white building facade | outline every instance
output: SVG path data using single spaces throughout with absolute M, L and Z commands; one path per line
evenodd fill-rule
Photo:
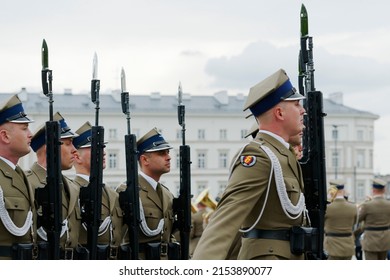
M 191 147 L 191 186 L 194 199 L 204 188 L 209 188 L 211 194 L 214 198 L 225 189 L 228 180 L 230 163 L 238 150 L 248 141 L 245 136 L 254 122 L 254 118 L 246 119 L 246 114 L 242 110 L 247 96 L 242 94 L 231 96 L 223 91 L 210 96 L 204 96 L 184 94 L 183 101 L 185 108 L 185 144 Z M 379 116 L 370 113 L 353 109 L 325 98 L 324 103 L 325 120 L 325 140 L 327 179 L 344 179 L 350 200 L 358 202 L 364 200 L 370 193 L 370 181 L 373 177 L 373 164 L 374 122 Z M 171 172 L 162 176 L 161 182 L 172 190 L 176 196 L 179 192 L 179 148 L 182 143 L 182 128 L 178 123 L 177 109 L 178 101 L 176 95 L 161 95 L 156 92 L 149 95 L 130 95 L 131 133 L 136 135 L 137 140 L 155 126 L 159 129 L 166 140 L 175 148 L 171 150 Z M 108 185 L 115 187 L 126 180 L 126 167 L 124 137 L 127 132 L 127 121 L 121 107 L 120 93 L 100 94 L 99 125 L 104 127 L 105 133 L 107 166 L 104 172 L 104 180 Z M 74 132 L 86 121 L 95 124 L 95 106 L 87 94 L 73 94 L 69 93 L 54 93 L 54 112 L 59 111 L 65 119 Z M 49 119 L 49 107 L 48 98 L 41 93 L 29 93 L 23 88 L 18 95 L 22 100 L 26 113 L 36 121 L 30 125 L 32 133 Z M 22 158 L 19 163 L 25 170 L 36 160 L 33 150 L 31 153 Z M 1 101 L 8 99 L 12 94 L 0 94 Z M 75 174 L 73 169 L 63 172 L 71 177 Z

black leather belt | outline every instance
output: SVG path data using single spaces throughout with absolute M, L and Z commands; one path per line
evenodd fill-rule
M 150 242 L 153 243 L 159 243 L 160 245 L 160 253 L 162 256 L 166 256 L 167 255 L 168 245 L 167 243 L 163 242 Z M 147 243 L 139 243 L 139 251 L 140 253 L 144 253 L 147 245 Z
M 371 231 L 380 231 L 389 230 L 390 228 L 389 226 L 386 226 L 382 227 L 365 227 L 364 230 Z
M 290 240 L 290 230 L 267 230 L 257 229 L 253 229 L 248 232 L 243 233 L 243 237 L 246 238 L 266 239 L 270 239 L 288 241 Z
M 10 246 L 0 246 L 0 256 L 3 257 L 11 257 L 12 255 L 12 247 Z
M 60 259 L 65 260 L 73 260 L 74 258 L 74 249 L 72 248 L 64 248 L 66 249 L 61 248 L 60 251 Z
M 325 234 L 326 236 L 335 237 L 348 237 L 352 236 L 352 233 L 334 233 L 330 232 Z

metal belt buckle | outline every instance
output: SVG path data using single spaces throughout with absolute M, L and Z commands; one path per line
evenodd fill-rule
M 109 258 L 112 259 L 117 259 L 118 253 L 118 246 L 110 246 L 109 249 Z
M 162 242 L 161 245 L 161 256 L 165 256 L 163 257 L 167 256 L 168 250 L 168 244 L 164 242 Z
M 32 250 L 32 259 L 34 260 L 38 259 L 38 255 L 39 253 L 37 244 L 34 244 Z
M 64 259 L 67 260 L 73 260 L 74 251 L 73 248 L 65 248 L 64 251 Z

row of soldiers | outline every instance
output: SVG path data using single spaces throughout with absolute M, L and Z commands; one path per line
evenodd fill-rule
M 36 191 L 46 186 L 47 172 L 45 125 L 40 126 L 32 135 L 28 124 L 34 121 L 24 111 L 22 103 L 17 95 L 13 95 L 0 109 L 0 259 L 48 259 L 48 235 L 40 220 L 42 216 L 42 208 L 37 204 Z M 157 129 L 153 128 L 137 142 L 139 169 L 139 194 L 141 205 L 141 215 L 139 239 L 139 259 L 167 259 L 168 255 L 178 257 L 168 253 L 171 243 L 177 244 L 173 234 L 173 226 L 174 218 L 172 210 L 173 194 L 159 182 L 161 175 L 170 171 L 170 158 L 169 151 L 172 147 L 167 143 Z M 70 128 L 61 114 L 57 112 L 52 118 L 60 124 L 60 163 L 62 171 L 74 168 L 76 173 L 73 179 L 62 174 L 62 227 L 60 235 L 60 259 L 90 259 L 87 247 L 87 226 L 81 215 L 84 210 L 80 205 L 80 189 L 88 186 L 91 168 L 91 156 L 92 126 L 88 121 L 75 131 Z M 119 186 L 109 186 L 105 184 L 102 193 L 101 222 L 98 232 L 98 259 L 128 259 L 129 238 L 127 229 L 123 222 L 123 212 L 120 206 L 118 193 L 126 189 L 126 183 Z M 29 170 L 22 170 L 18 165 L 19 159 L 29 153 L 32 148 L 37 158 Z M 103 156 L 103 170 L 105 167 L 105 160 Z
M 192 259 L 230 259 L 232 250 L 238 249 L 235 259 L 305 259 L 312 248 L 306 246 L 319 235 L 311 226 L 304 194 L 305 188 L 303 175 L 294 147 L 302 136 L 305 126 L 303 121 L 306 111 L 301 102 L 305 97 L 296 91 L 285 71 L 281 69 L 251 88 L 243 110 L 249 109 L 258 124 L 258 130 L 253 140 L 243 146 L 234 157 L 231 165 L 228 184 L 192 255 Z M 34 190 L 45 187 L 46 162 L 44 125 L 32 135 L 28 126 L 32 120 L 25 114 L 21 103 L 17 96 L 13 96 L 0 109 L 0 257 L 7 259 L 44 259 L 46 233 L 39 223 L 40 210 L 35 205 Z M 155 128 L 137 141 L 139 172 L 140 221 L 139 246 L 141 259 L 174 259 L 180 240 L 175 239 L 173 196 L 166 187 L 159 183 L 160 176 L 170 171 L 170 146 Z M 61 168 L 66 171 L 74 165 L 77 173 L 74 180 L 62 175 L 63 188 L 62 201 L 63 225 L 61 235 L 61 259 L 85 259 L 88 252 L 85 246 L 85 226 L 82 221 L 82 211 L 78 203 L 79 190 L 89 181 L 91 142 L 90 125 L 86 124 L 73 133 L 62 116 L 58 113 L 54 118 L 61 124 Z M 123 184 L 113 192 L 108 186 L 104 186 L 99 243 L 104 245 L 101 259 L 121 259 L 130 238 L 128 231 L 121 220 L 123 213 L 118 202 L 118 194 L 127 186 Z M 373 210 L 364 204 L 358 218 L 364 220 L 365 235 L 389 235 L 389 213 L 381 209 L 381 221 L 371 222 Z M 37 161 L 30 170 L 23 172 L 17 164 L 19 159 L 30 152 L 31 147 L 37 153 Z M 371 201 L 381 198 L 381 203 L 385 200 L 382 194 L 376 194 Z M 327 224 L 324 233 L 343 233 L 336 231 L 327 231 Z M 76 184 L 76 180 L 83 180 Z
M 386 182 L 377 178 L 372 181 L 372 196 L 368 197 L 366 201 L 359 205 L 349 201 L 348 196 L 345 190 L 345 185 L 343 180 L 332 180 L 329 182 L 328 195 L 328 204 L 325 215 L 325 230 L 324 247 L 328 256 L 327 260 L 350 260 L 354 257 L 358 260 L 383 260 L 387 259 L 390 252 L 390 203 L 385 196 Z M 190 255 L 192 256 L 199 242 L 201 236 L 217 206 L 220 199 L 219 195 L 215 200 L 211 197 L 208 188 L 198 195 L 193 204 L 192 211 L 192 227 L 191 234 Z M 231 248 L 228 254 L 228 259 L 236 259 L 240 248 L 240 240 L 238 235 Z
M 348 196 L 345 190 L 345 185 L 343 180 L 330 180 L 329 185 L 327 199 L 329 204 L 326 210 L 325 217 L 325 230 L 324 247 L 328 256 L 327 260 L 351 260 L 354 255 L 357 260 L 384 260 L 388 257 L 390 250 L 390 233 L 388 225 L 390 221 L 390 203 L 385 196 L 386 182 L 380 179 L 374 179 L 372 183 L 372 196 L 369 196 L 365 202 L 359 205 L 354 204 L 348 200 Z M 211 197 L 208 188 L 198 195 L 193 204 L 192 211 L 192 222 L 190 255 L 192 255 L 209 220 L 217 206 L 220 199 L 219 195 L 215 200 Z M 228 255 L 228 259 L 236 259 L 240 248 L 240 239 L 237 237 Z M 253 133 L 257 134 L 258 131 L 253 126 L 247 137 Z
M 359 205 L 348 201 L 348 197 L 346 194 L 343 180 L 334 180 L 330 181 L 330 187 L 328 191 L 328 199 L 330 204 L 328 205 L 325 216 L 325 232 L 324 247 L 328 252 L 330 260 L 349 260 L 355 255 L 356 259 L 377 260 L 383 260 L 387 259 L 390 248 L 390 203 L 385 196 L 386 182 L 377 178 L 372 181 L 372 195 L 366 201 Z

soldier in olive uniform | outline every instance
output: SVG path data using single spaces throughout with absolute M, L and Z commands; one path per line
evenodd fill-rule
M 192 257 L 194 251 L 198 243 L 203 232 L 204 227 L 203 229 L 204 217 L 206 213 L 207 215 L 207 206 L 200 202 L 197 204 L 197 212 L 191 214 L 191 222 L 190 241 L 190 245 L 189 249 L 190 257 Z
M 249 109 L 259 124 L 259 132 L 253 140 L 242 148 L 232 166 L 227 187 L 210 222 L 203 233 L 198 245 L 194 253 L 193 259 L 225 259 L 232 243 L 238 231 L 242 232 L 242 243 L 238 259 L 304 259 L 301 248 L 290 248 L 291 227 L 303 225 L 305 207 L 302 171 L 291 146 L 288 142 L 291 137 L 301 133 L 304 127 L 303 118 L 305 111 L 300 102 L 304 97 L 294 89 L 285 71 L 281 69 L 268 78 L 251 88 L 244 110 Z
M 386 182 L 379 179 L 374 179 L 372 186 L 372 199 L 365 202 L 359 207 L 358 221 L 361 222 L 364 231 L 362 241 L 361 239 L 362 248 L 364 252 L 364 256 L 366 260 L 385 260 L 387 256 L 387 251 L 390 250 L 390 202 L 385 197 L 385 190 Z
M 32 122 L 25 113 L 21 102 L 17 95 L 13 95 L 10 99 L 5 102 L 0 108 L 0 217 L 0 259 L 34 259 L 37 257 L 35 248 L 36 244 L 36 210 L 34 204 L 34 194 L 22 170 L 18 165 L 19 159 L 30 152 L 30 144 L 32 135 L 28 124 Z
M 325 231 L 324 248 L 329 255 L 328 260 L 351 260 L 355 252 L 355 248 L 354 237 L 352 231 L 357 222 L 357 206 L 354 204 L 347 201 L 344 196 L 344 182 L 334 180 L 330 182 L 331 187 L 334 186 L 337 188 L 337 192 L 335 193 L 335 197 L 331 198 L 331 202 L 327 207 L 325 215 L 325 222 L 324 229 Z
M 63 185 L 62 194 L 62 217 L 63 223 L 60 241 L 61 249 L 61 259 L 84 259 L 88 257 L 88 253 L 86 249 L 79 246 L 78 240 L 81 223 L 81 214 L 78 202 L 79 188 L 67 177 L 62 174 L 62 181 Z M 46 169 L 47 166 L 46 155 L 45 125 L 43 125 L 34 133 L 31 144 L 32 149 L 36 152 L 37 160 L 26 173 L 28 180 L 34 189 L 45 187 L 47 174 Z M 73 137 L 77 136 L 68 126 L 61 114 L 57 112 L 52 119 L 60 123 L 61 133 L 61 170 L 67 170 L 73 167 L 75 148 L 72 143 Z M 38 224 L 38 235 L 43 241 L 47 239 L 45 229 Z
M 216 209 L 217 203 L 210 195 L 208 189 L 204 189 L 199 195 L 195 201 L 197 211 L 195 213 L 191 213 L 191 220 L 190 243 L 189 249 L 190 253 L 190 257 L 192 257 L 194 251 L 197 245 L 204 230 L 204 228 L 207 224 L 207 219 L 210 213 Z
M 162 185 L 159 181 L 161 176 L 170 171 L 170 162 L 171 158 L 168 151 L 172 148 L 155 127 L 137 141 L 138 159 L 140 169 L 138 179 L 139 184 L 140 210 L 140 215 L 141 221 L 139 233 L 139 259 L 167 259 L 168 255 L 178 255 L 178 250 L 173 233 L 173 225 L 174 219 L 173 208 L 173 195 L 168 188 Z M 116 190 L 120 192 L 126 189 L 126 184 L 122 184 Z M 129 242 L 128 233 L 125 231 L 124 244 Z M 173 249 L 168 253 L 168 247 Z
M 119 204 L 118 193 L 106 184 L 105 183 L 102 192 L 102 200 L 101 217 L 102 223 L 99 228 L 98 239 L 99 248 L 97 254 L 98 259 L 117 259 L 118 247 L 121 241 L 122 220 L 121 210 Z M 79 135 L 73 139 L 73 144 L 78 151 L 74 154 L 74 166 L 76 171 L 76 175 L 73 181 L 79 188 L 88 186 L 91 167 L 91 153 L 92 127 L 90 123 L 86 121 L 75 133 Z M 80 244 L 87 245 L 87 226 L 83 223 L 81 228 L 79 239 Z M 105 159 L 105 153 L 104 151 L 103 162 L 103 170 L 106 166 Z

